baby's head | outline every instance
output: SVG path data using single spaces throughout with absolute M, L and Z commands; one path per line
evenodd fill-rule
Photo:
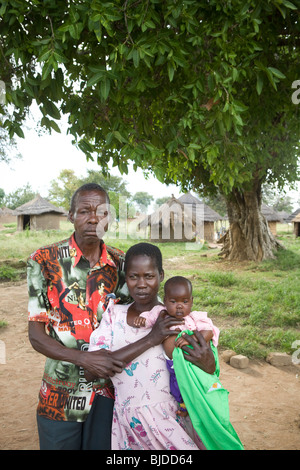
M 169 314 L 179 319 L 186 316 L 191 313 L 193 303 L 192 290 L 192 285 L 190 281 L 186 278 L 181 276 L 176 276 L 167 280 L 164 286 L 164 304 Z

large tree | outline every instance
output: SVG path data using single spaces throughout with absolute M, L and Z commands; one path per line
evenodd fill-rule
M 7 102 L 15 106 L 14 118 L 4 123 L 11 135 L 22 134 L 21 127 L 30 103 L 36 99 L 42 113 L 42 125 L 55 130 L 61 112 L 69 114 L 69 131 L 89 159 L 95 155 L 104 170 L 110 161 L 125 173 L 131 160 L 135 166 L 154 173 L 161 182 L 178 184 L 184 189 L 193 189 L 205 195 L 219 192 L 225 197 L 231 229 L 223 253 L 230 259 L 248 259 L 259 260 L 272 256 L 276 244 L 260 211 L 262 183 L 276 183 L 280 187 L 299 178 L 297 163 L 299 152 L 299 109 L 291 98 L 299 78 L 300 0 L 223 0 L 112 0 L 107 2 L 100 0 L 7 0 L 0 7 L 0 79 L 6 83 Z

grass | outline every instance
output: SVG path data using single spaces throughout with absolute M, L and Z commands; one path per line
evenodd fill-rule
M 201 250 L 189 250 L 184 243 L 158 243 L 163 255 L 165 279 L 177 274 L 190 278 L 193 284 L 194 308 L 198 310 L 205 310 L 221 330 L 219 343 L 221 348 L 233 349 L 239 354 L 243 354 L 253 358 L 265 358 L 270 351 L 295 352 L 292 348 L 293 342 L 300 339 L 300 238 L 295 239 L 292 234 L 284 231 L 279 234 L 279 239 L 286 248 L 277 252 L 275 259 L 259 263 L 248 262 L 232 263 L 220 260 L 217 254 L 218 250 L 210 250 L 206 244 Z M 40 247 L 68 237 L 72 232 L 72 226 L 65 221 L 60 231 L 31 232 L 17 232 L 10 227 L 0 232 L 1 259 L 0 264 L 0 280 L 15 280 L 25 275 L 25 262 L 29 254 Z M 105 242 L 125 251 L 138 240 L 128 239 L 120 241 L 117 237 Z M 163 286 L 160 291 L 162 297 Z

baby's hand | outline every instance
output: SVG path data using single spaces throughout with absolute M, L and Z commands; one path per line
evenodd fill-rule
M 184 335 L 180 336 L 177 340 L 176 338 L 175 345 L 176 347 L 181 348 L 183 347 L 181 346 L 189 345 L 188 341 L 184 338 Z
M 176 411 L 176 415 L 183 417 L 184 417 L 188 416 L 188 412 L 186 410 L 184 411 L 179 409 L 179 410 Z
M 138 316 L 136 318 L 135 316 L 134 323 L 133 321 L 135 327 L 139 328 L 141 327 L 145 327 L 146 321 L 146 319 L 142 317 Z
M 176 415 L 183 417 L 184 417 L 188 416 L 188 412 L 184 403 L 181 403 L 179 408 L 176 412 Z

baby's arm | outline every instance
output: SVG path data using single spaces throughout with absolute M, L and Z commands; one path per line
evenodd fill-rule
M 169 336 L 164 340 L 163 345 L 164 350 L 166 355 L 171 359 L 172 359 L 172 357 L 173 351 L 175 347 L 175 341 L 176 337 L 175 335 L 173 336 Z
M 200 330 L 200 332 L 207 343 L 208 343 L 212 340 L 213 336 L 213 331 L 211 330 Z

